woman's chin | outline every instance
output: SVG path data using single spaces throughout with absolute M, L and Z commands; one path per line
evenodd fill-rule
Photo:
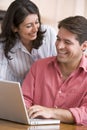
M 32 37 L 31 36 L 31 40 L 34 40 L 38 37 L 36 36 Z

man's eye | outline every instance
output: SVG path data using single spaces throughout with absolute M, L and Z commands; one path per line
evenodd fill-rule
M 58 35 L 56 37 L 58 42 L 59 40 L 60 42 L 60 39 Z
M 67 45 L 73 44 L 69 41 L 65 41 L 65 44 L 69 44 Z

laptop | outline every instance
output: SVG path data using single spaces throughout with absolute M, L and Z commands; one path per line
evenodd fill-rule
M 60 125 L 57 124 L 53 125 L 49 124 L 51 125 L 33 125 L 29 126 L 28 130 L 60 130 Z
M 0 80 L 0 119 L 8 120 L 11 121 L 24 124 L 31 125 L 36 125 L 51 124 L 59 124 L 60 122 L 60 120 L 50 119 L 29 119 L 29 118 L 26 108 L 22 92 L 21 87 L 19 82 L 16 82 L 4 80 L 2 80 L 4 81 Z

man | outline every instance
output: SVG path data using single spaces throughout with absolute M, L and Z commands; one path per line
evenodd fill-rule
M 29 117 L 34 118 L 35 118 L 39 116 L 43 118 L 51 118 L 58 119 L 62 122 L 67 123 L 74 123 L 83 125 L 87 125 L 87 59 L 84 55 L 83 52 L 87 47 L 87 19 L 81 16 L 76 16 L 72 17 L 69 17 L 60 21 L 58 27 L 59 29 L 56 43 L 57 55 L 56 57 L 52 57 L 40 60 L 34 63 L 30 71 L 24 81 L 23 84 L 22 88 L 25 101 L 26 105 L 28 109 Z

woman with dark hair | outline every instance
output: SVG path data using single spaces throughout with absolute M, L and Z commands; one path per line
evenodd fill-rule
M 11 3 L 11 4 L 8 8 L 2 23 L 1 29 L 0 40 L 0 79 L 10 80 L 15 81 L 22 83 L 22 82 L 30 68 L 33 63 L 34 62 L 39 59 L 42 58 L 43 58 L 56 55 L 55 43 L 56 39 L 56 33 L 52 27 L 46 25 L 42 25 L 39 11 L 38 7 L 31 1 L 29 0 L 15 0 L 15 1 Z

